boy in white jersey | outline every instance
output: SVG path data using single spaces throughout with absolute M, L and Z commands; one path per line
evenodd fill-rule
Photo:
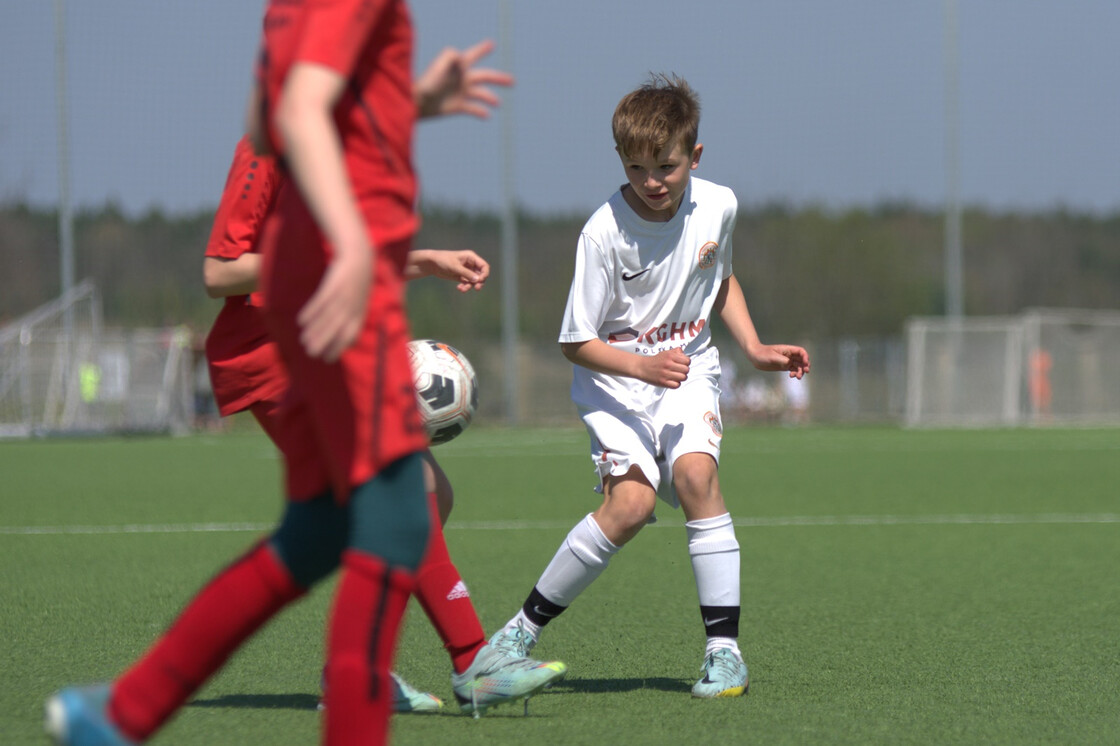
M 591 457 L 601 480 L 602 505 L 572 529 L 519 611 L 490 641 L 511 653 L 527 655 L 547 623 L 563 611 L 604 570 L 611 557 L 651 520 L 658 497 L 684 511 L 689 548 L 707 640 L 702 677 L 691 690 L 694 697 L 729 697 L 746 693 L 749 675 L 737 645 L 740 609 L 739 548 L 716 474 L 722 431 L 719 413 L 719 353 L 710 343 L 709 318 L 717 313 L 748 360 L 759 370 L 784 371 L 798 380 L 810 370 L 807 350 L 793 345 L 765 345 L 759 340 L 731 264 L 731 243 L 738 202 L 731 190 L 692 176 L 704 147 L 697 142 L 700 101 L 684 80 L 658 75 L 620 101 L 612 121 L 614 140 L 628 180 L 587 222 L 578 241 L 575 270 L 559 339 L 563 354 L 575 364 L 571 396 L 591 437 Z

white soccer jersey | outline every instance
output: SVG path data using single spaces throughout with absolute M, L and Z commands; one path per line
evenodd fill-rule
M 679 346 L 691 359 L 690 376 L 713 373 L 718 381 L 718 352 L 710 346 L 710 316 L 719 287 L 732 273 L 732 237 L 738 204 L 732 190 L 692 176 L 675 216 L 668 222 L 652 222 L 641 219 L 625 201 L 620 189 L 590 217 L 579 237 L 574 274 L 559 338 L 560 343 L 582 342 L 597 338 L 627 352 L 650 355 Z M 580 408 L 613 411 L 624 409 L 643 410 L 666 390 L 632 378 L 604 374 L 576 365 L 571 392 L 573 400 Z

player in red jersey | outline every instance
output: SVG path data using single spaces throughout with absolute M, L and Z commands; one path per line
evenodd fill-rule
M 260 310 L 260 293 L 256 291 L 260 254 L 256 252 L 260 226 L 284 178 L 271 157 L 253 154 L 246 137 L 238 143 L 206 252 L 204 278 L 208 294 L 226 300 L 209 333 L 206 346 L 213 392 L 223 417 L 248 409 L 274 442 L 282 431 L 282 402 L 288 387 L 288 377 L 275 344 L 269 339 Z M 449 556 L 441 528 L 454 505 L 451 484 L 429 450 L 424 453 L 425 488 L 429 499 L 432 525 L 429 547 L 417 575 L 415 593 L 447 648 L 456 670 L 465 670 L 485 643 L 485 636 L 464 583 Z M 489 265 L 472 251 L 449 252 L 413 250 L 409 267 L 417 277 L 433 274 L 458 280 L 469 273 L 474 279 L 459 282 L 459 290 L 481 289 L 489 274 Z M 418 691 L 394 674 L 392 678 L 395 712 L 428 711 L 442 708 L 442 700 L 429 693 Z
M 408 334 L 401 295 L 403 282 L 419 271 L 407 252 L 416 224 L 410 152 L 413 102 L 400 96 L 401 84 L 409 82 L 411 28 L 403 2 L 340 1 L 315 4 L 278 0 L 268 8 L 262 82 L 273 104 L 264 113 L 278 126 L 270 139 L 296 184 L 279 190 L 262 238 L 266 261 L 262 272 L 270 328 L 293 380 L 272 434 L 285 457 L 289 503 L 278 529 L 207 585 L 146 657 L 159 657 L 158 667 L 140 663 L 109 686 L 64 689 L 47 704 L 51 730 L 64 743 L 132 743 L 147 739 L 263 622 L 341 565 L 342 572 L 329 626 L 325 744 L 384 743 L 392 697 L 390 666 L 400 618 L 429 543 L 430 520 L 424 492 L 422 457 L 427 445 L 417 417 L 406 349 Z M 475 712 L 501 701 L 529 695 L 564 675 L 564 664 L 523 663 L 484 646 L 467 668 L 451 677 L 457 698 Z M 458 279 L 471 285 L 479 278 L 468 268 Z M 144 669 L 160 686 L 141 680 Z
M 389 666 L 411 573 L 420 563 L 426 538 L 411 496 L 421 466 L 414 440 L 420 431 L 407 349 L 408 333 L 401 296 L 409 245 L 417 226 L 415 176 L 411 166 L 411 143 L 415 113 L 411 82 L 411 20 L 403 1 L 367 2 L 340 0 L 310 6 L 274 0 L 267 12 L 258 101 L 249 115 L 264 114 L 252 131 L 281 158 L 298 189 L 282 190 L 262 233 L 265 261 L 262 277 L 269 328 L 292 377 L 292 393 L 302 417 L 285 420 L 285 433 L 305 436 L 280 444 L 287 456 L 289 496 L 297 500 L 333 486 L 334 500 L 347 493 L 353 531 L 342 556 L 342 574 L 327 643 L 325 740 L 338 744 L 387 728 Z M 565 674 L 561 662 L 518 664 L 517 658 L 485 645 L 468 668 L 452 675 L 453 691 L 465 708 L 477 712 L 492 703 L 533 693 Z M 293 449 L 308 443 L 307 435 L 317 435 L 321 444 L 315 460 Z
M 238 144 L 206 252 L 204 280 L 211 297 L 225 297 L 225 303 L 207 338 L 207 354 L 214 394 L 223 417 L 249 409 L 270 438 L 281 432 L 281 403 L 289 381 L 275 344 L 269 339 L 260 312 L 260 293 L 256 292 L 260 255 L 256 251 L 260 226 L 284 178 L 271 157 L 255 155 L 244 137 Z M 465 584 L 450 558 L 442 531 L 454 503 L 451 483 L 429 450 L 424 453 L 424 473 L 433 529 L 426 554 L 417 574 L 415 594 L 450 654 L 456 672 L 467 669 L 487 640 Z M 472 251 L 451 252 L 412 250 L 408 270 L 417 277 L 432 274 L 458 280 L 473 272 L 473 280 L 459 282 L 459 290 L 481 289 L 489 274 L 489 265 Z M 442 701 L 430 693 L 418 691 L 394 674 L 392 678 L 395 712 L 432 711 L 442 707 Z M 490 46 L 486 42 L 462 54 L 468 64 Z M 439 113 L 471 113 L 458 108 L 443 112 L 442 107 L 432 107 Z M 436 67 L 455 50 L 446 50 L 432 67 Z M 443 78 L 429 74 L 427 78 L 434 85 Z M 417 99 L 435 98 L 423 96 L 419 81 Z M 469 86 L 474 76 L 460 77 Z M 436 91 L 454 90 L 438 85 Z

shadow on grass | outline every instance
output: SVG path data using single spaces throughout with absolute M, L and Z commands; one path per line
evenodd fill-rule
M 598 693 L 625 692 L 641 690 L 654 690 L 678 693 L 690 691 L 691 683 L 685 680 L 660 677 L 647 678 L 611 679 L 605 678 L 567 678 L 549 688 L 541 694 L 556 693 Z M 197 699 L 190 702 L 188 707 L 314 710 L 318 708 L 319 696 L 312 694 L 295 693 L 291 694 L 230 694 L 208 699 Z M 455 714 L 453 705 L 444 714 Z
M 298 710 L 313 710 L 317 709 L 319 698 L 316 694 L 235 694 L 225 695 L 209 699 L 197 699 L 190 702 L 188 707 L 219 708 L 289 709 Z
M 691 692 L 692 682 L 686 680 L 661 677 L 641 678 L 578 678 L 568 677 L 552 686 L 546 691 L 553 692 L 593 693 L 624 692 L 640 690 L 654 690 L 670 692 Z

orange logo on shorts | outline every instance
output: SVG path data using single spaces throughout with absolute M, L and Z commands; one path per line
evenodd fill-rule
M 705 421 L 711 428 L 717 437 L 722 437 L 722 426 L 718 417 L 713 412 L 707 412 L 704 416 Z
M 698 265 L 700 269 L 708 269 L 714 266 L 718 247 L 718 243 L 709 241 L 700 248 L 698 256 Z

